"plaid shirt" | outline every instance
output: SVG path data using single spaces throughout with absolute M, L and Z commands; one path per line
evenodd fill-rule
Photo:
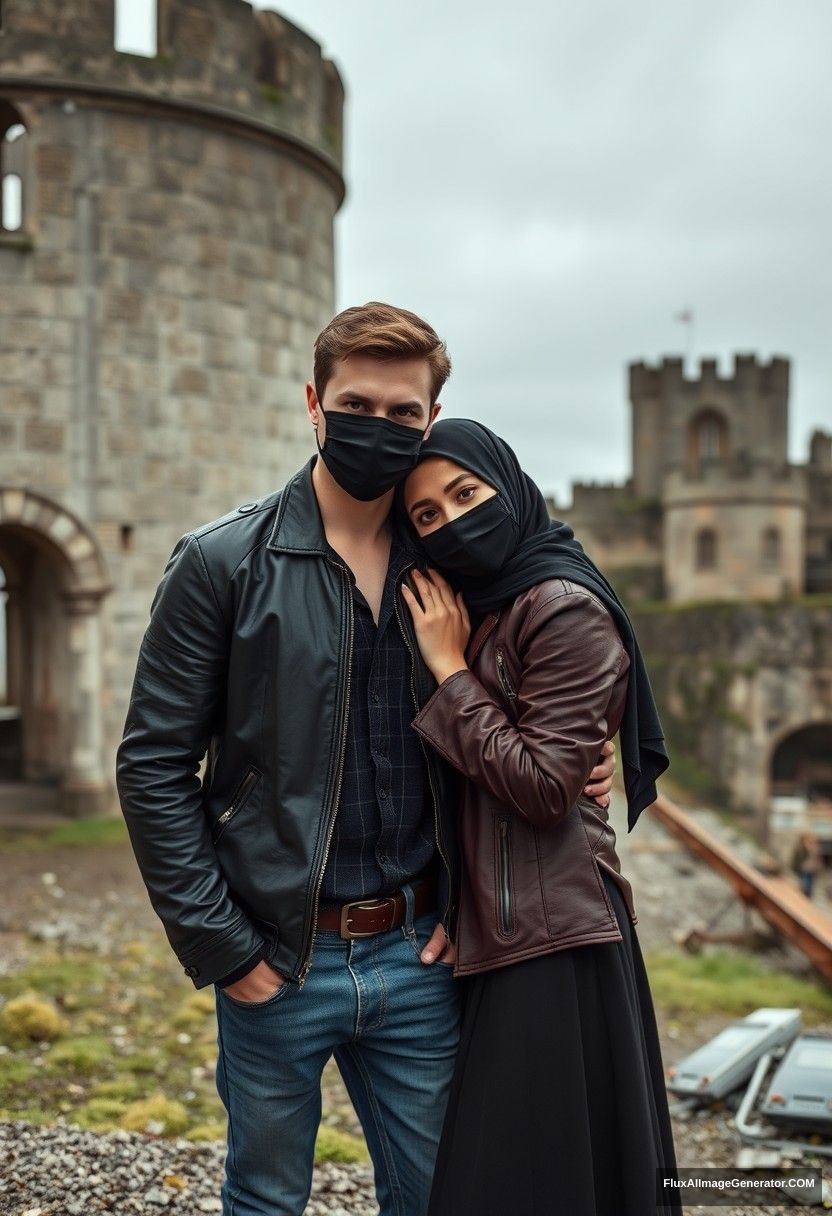
M 411 683 L 411 657 L 396 618 L 395 599 L 398 572 L 407 564 L 408 554 L 394 534 L 377 626 L 351 571 L 354 618 L 354 636 L 346 746 L 339 806 L 320 895 L 321 902 L 340 902 L 389 894 L 418 876 L 430 864 L 435 852 L 435 827 L 426 766 L 421 743 L 411 724 L 415 714 Z

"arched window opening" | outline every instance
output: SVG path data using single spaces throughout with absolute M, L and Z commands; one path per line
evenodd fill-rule
M 762 561 L 765 568 L 775 569 L 780 565 L 781 545 L 780 531 L 775 527 L 770 527 L 765 529 L 762 535 Z
M 698 471 L 702 466 L 723 463 L 728 457 L 728 427 L 725 417 L 717 410 L 709 407 L 700 411 L 691 421 L 688 428 L 688 461 L 691 468 Z
M 709 528 L 704 528 L 697 531 L 695 542 L 695 565 L 697 569 L 702 570 L 715 568 L 717 564 L 717 537 L 715 531 Z
M 721 455 L 721 428 L 716 418 L 708 417 L 702 420 L 699 432 L 699 454 L 701 460 L 718 460 Z
M 115 0 L 115 34 L 114 45 L 116 51 L 151 57 L 157 56 L 157 0 Z
M 27 136 L 27 130 L 17 109 L 7 100 L 0 98 L 0 231 L 17 232 L 24 226 L 24 190 Z

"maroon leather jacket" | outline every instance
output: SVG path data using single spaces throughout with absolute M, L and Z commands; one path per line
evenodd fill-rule
M 630 884 L 621 873 L 608 813 L 582 791 L 606 741 L 618 731 L 623 713 L 630 660 L 611 615 L 592 590 L 560 578 L 545 581 L 521 594 L 507 609 L 487 616 L 467 645 L 468 668 L 443 681 L 412 723 L 421 736 L 466 777 L 458 822 L 462 869 L 456 932 L 457 975 L 495 969 L 536 955 L 596 942 L 621 941 L 621 934 L 600 874 L 606 870 L 620 886 L 632 923 L 637 923 Z

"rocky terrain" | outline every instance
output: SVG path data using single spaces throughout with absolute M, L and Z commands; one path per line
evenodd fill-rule
M 0 1129 L 0 1212 L 5 1216 L 91 1216 L 99 1212 L 147 1216 L 166 1210 L 191 1216 L 218 1211 L 224 1147 L 212 1072 L 213 1022 L 203 994 L 196 994 L 170 954 L 125 840 L 92 846 L 9 851 L 0 856 L 0 888 L 4 893 L 0 935 L 0 1002 L 12 1000 L 17 979 L 61 967 L 87 967 L 98 996 L 97 1021 L 77 1023 L 90 1040 L 103 1037 L 119 1068 L 99 1073 L 94 1055 L 84 1056 L 81 1034 L 63 1045 L 65 1067 L 51 1070 L 49 1041 L 23 1049 L 0 1041 L 0 1078 L 4 1091 Z M 745 951 L 721 949 L 713 959 L 692 960 L 676 946 L 685 930 L 704 923 L 729 896 L 723 882 L 685 852 L 646 814 L 631 835 L 620 826 L 618 844 L 624 871 L 632 881 L 639 918 L 638 932 L 654 986 L 665 1062 L 669 1065 L 739 1014 L 769 976 L 777 1002 L 811 1000 L 814 1024 L 832 1031 L 832 1004 L 811 981 L 809 967 L 795 950 L 775 948 L 750 958 Z M 375 1211 L 371 1168 L 365 1161 L 319 1160 L 308 1216 L 361 1216 Z M 679 1165 L 734 1165 L 739 1144 L 728 1108 L 681 1115 L 673 1121 Z M 189 1067 L 175 1093 L 164 1091 L 183 1118 L 130 1124 L 129 1114 L 170 1072 L 165 1038 L 141 1039 L 144 1016 L 160 994 L 171 1014 L 170 1036 Z M 324 1127 L 359 1146 L 360 1129 L 336 1070 L 331 1065 L 325 1074 Z M 747 854 L 754 849 L 713 814 L 707 824 Z M 69 992 L 61 1009 L 66 1018 L 85 1013 L 83 996 Z M 719 925 L 724 929 L 742 929 L 745 920 L 739 907 L 731 907 Z M 617 795 L 613 820 L 623 824 L 623 802 Z M 146 1060 L 147 1076 L 131 1068 L 136 1059 Z M 763 1213 L 783 1212 L 782 1205 L 753 1209 Z M 738 1216 L 748 1208 L 718 1209 Z M 33 1093 L 44 1109 L 31 1105 Z

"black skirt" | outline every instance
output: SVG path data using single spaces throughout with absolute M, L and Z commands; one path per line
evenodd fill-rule
M 675 1170 L 676 1165 L 655 1014 L 639 943 L 619 888 L 605 872 L 604 879 L 624 940 L 566 949 L 461 980 L 465 999 L 461 1040 L 436 1167 L 428 1216 L 666 1216 L 683 1212 L 676 1192 L 666 1205 L 656 1202 L 656 1168 Z

